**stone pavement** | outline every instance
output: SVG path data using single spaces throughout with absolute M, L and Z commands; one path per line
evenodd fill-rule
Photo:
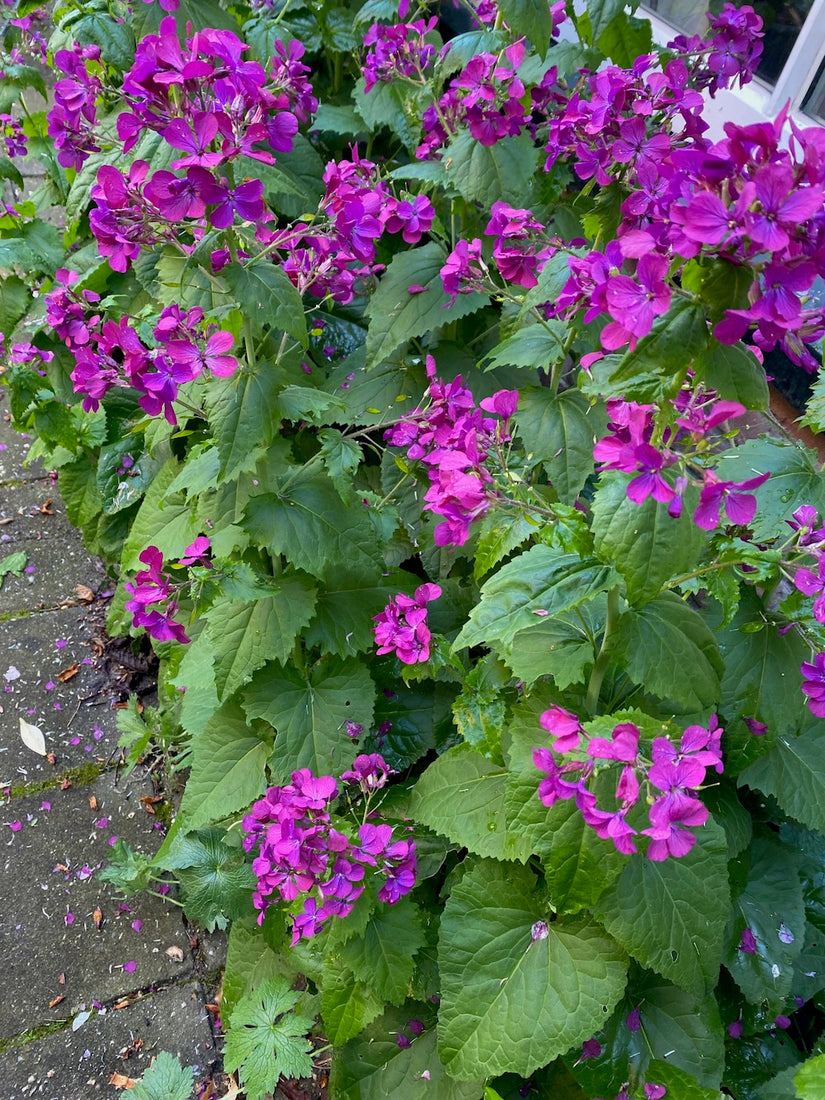
M 116 714 L 96 666 L 108 579 L 68 521 L 54 481 L 42 470 L 23 465 L 29 444 L 8 424 L 6 396 L 0 387 L 0 560 L 22 551 L 26 558 L 21 576 L 7 575 L 0 584 L 0 960 L 3 978 L 0 994 L 0 1092 L 4 1100 L 82 1100 L 130 1095 L 109 1080 L 141 1077 L 156 1052 L 168 1051 L 195 1068 L 198 1082 L 208 1081 L 217 1057 L 210 1012 L 205 1007 L 221 962 L 220 938 L 194 935 L 177 906 L 149 893 L 125 900 L 96 876 L 117 836 L 141 852 L 158 847 L 162 833 L 141 798 L 155 794 L 149 773 L 139 767 L 125 780 L 118 769 Z M 20 733 L 33 726 L 44 736 L 45 756 L 27 745 Z

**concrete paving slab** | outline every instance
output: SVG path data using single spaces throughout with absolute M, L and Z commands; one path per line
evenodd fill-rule
M 28 466 L 24 465 L 33 440 L 30 435 L 16 432 L 5 418 L 9 415 L 8 410 L 8 393 L 4 390 L 0 390 L 0 485 L 7 481 L 27 481 L 45 477 L 45 474 L 39 462 Z
M 74 596 L 78 583 L 96 589 L 106 585 L 106 575 L 99 561 L 86 551 L 80 533 L 70 525 L 65 515 L 65 508 L 50 481 L 0 486 L 0 558 L 22 550 L 27 554 L 27 562 L 21 577 L 7 575 L 0 589 L 0 614 L 51 608 Z M 49 502 L 48 508 L 55 514 L 48 514 L 39 510 Z
M 143 998 L 123 1009 L 94 1014 L 81 1028 L 74 1032 L 69 1028 L 0 1056 L 0 1078 L 3 1082 L 2 1095 L 10 1100 L 86 1100 L 90 1097 L 112 1098 L 128 1096 L 129 1092 L 108 1084 L 114 1072 L 133 1079 L 141 1077 L 156 1053 L 166 1051 L 180 1058 L 182 1065 L 194 1065 L 197 1083 L 207 1076 L 217 1057 L 208 1015 L 203 1005 L 203 992 L 197 983 L 187 983 Z
M 125 995 L 181 980 L 192 973 L 194 962 L 181 909 L 147 892 L 122 902 L 111 885 L 96 878 L 95 873 L 105 863 L 115 836 L 141 851 L 154 851 L 162 839 L 154 818 L 147 813 L 139 797 L 152 794 L 150 783 L 136 774 L 119 782 L 111 771 L 89 785 L 6 799 L 0 810 L 0 881 L 3 898 L 0 908 L 0 957 L 3 961 L 3 995 L 0 999 L 0 1038 L 14 1036 L 34 1027 L 77 1014 L 81 1005 L 108 1004 Z
M 115 750 L 119 736 L 110 697 L 100 692 L 104 682 L 96 663 L 91 643 L 96 631 L 90 607 L 74 607 L 0 622 L 0 787 L 55 778 L 57 774 L 95 760 L 108 760 Z M 25 746 L 20 736 L 20 719 L 42 730 L 48 752 L 54 754 L 54 763 Z M 69 676 L 76 669 L 76 673 L 62 683 L 59 676 Z

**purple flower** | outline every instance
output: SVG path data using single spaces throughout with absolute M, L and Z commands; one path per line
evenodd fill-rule
M 577 751 L 580 747 L 583 730 L 578 718 L 570 712 L 559 706 L 555 705 L 541 714 L 540 719 L 541 726 L 554 737 L 553 751 L 560 754 Z
M 796 571 L 793 580 L 797 589 L 807 596 L 816 596 L 813 606 L 813 614 L 818 621 L 825 623 L 825 553 L 818 556 L 816 574 L 805 568 L 801 568 Z
M 587 753 L 591 758 L 619 761 L 634 764 L 637 758 L 640 733 L 638 727 L 631 723 L 622 723 L 615 726 L 609 741 L 603 738 L 595 737 L 588 740 Z
M 757 941 L 752 931 L 749 927 L 745 927 L 742 931 L 739 946 L 739 950 L 746 954 L 755 954 L 757 951 Z
M 700 502 L 694 513 L 694 524 L 705 530 L 712 530 L 719 525 L 722 504 L 731 523 L 739 525 L 748 525 L 755 515 L 757 504 L 756 498 L 747 492 L 763 484 L 770 476 L 769 472 L 742 482 L 726 482 L 718 478 L 712 470 L 705 470 L 705 483 L 700 493 Z
M 806 662 L 801 663 L 801 672 L 803 677 L 802 688 L 803 693 L 808 697 L 808 706 L 812 713 L 818 717 L 825 717 L 825 652 L 820 652 L 815 655 L 812 663 Z
M 394 652 L 402 663 L 411 664 L 429 659 L 431 634 L 427 626 L 427 615 L 426 604 L 440 597 L 441 589 L 437 584 L 426 583 L 418 587 L 413 597 L 401 593 L 391 598 L 384 611 L 373 617 L 376 623 L 374 630 L 378 655 Z
M 386 784 L 390 771 L 384 759 L 378 754 L 363 754 L 356 757 L 351 770 L 343 772 L 341 778 L 345 781 L 359 785 L 365 794 L 381 788 Z

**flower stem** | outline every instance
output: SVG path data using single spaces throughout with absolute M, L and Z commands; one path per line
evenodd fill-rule
M 610 659 L 609 652 L 612 646 L 613 638 L 619 617 L 619 586 L 615 586 L 607 593 L 607 612 L 604 631 L 599 651 L 588 684 L 586 700 L 586 706 L 590 714 L 595 715 L 598 710 L 598 704 L 602 684 Z

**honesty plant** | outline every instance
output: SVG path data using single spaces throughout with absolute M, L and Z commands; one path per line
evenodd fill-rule
M 190 767 L 177 818 L 153 860 L 119 845 L 106 875 L 128 893 L 174 873 L 190 917 L 230 931 L 222 1017 L 228 1028 L 227 1057 L 250 1097 L 271 1093 L 279 1073 L 307 1072 L 310 1029 L 332 1046 L 332 1097 L 616 1097 L 805 1096 L 822 1087 L 823 917 L 818 899 L 825 861 L 825 482 L 817 454 L 779 435 L 753 437 L 751 413 L 768 408 L 767 378 L 780 351 L 811 377 L 805 423 L 825 428 L 820 281 L 825 274 L 825 147 L 822 129 L 779 118 L 710 135 L 703 114 L 706 97 L 752 75 L 761 52 L 759 15 L 728 3 L 710 17 L 707 35 L 653 47 L 649 26 L 614 0 L 569 6 L 520 0 L 466 0 L 459 9 L 401 0 L 144 0 L 58 0 L 47 10 L 7 0 L 0 21 L 3 79 L 0 101 L 0 357 L 14 423 L 37 437 L 31 453 L 57 471 L 68 513 L 117 578 L 109 629 L 148 633 L 160 659 L 159 714 L 122 718 L 131 763 L 156 739 Z M 20 158 L 39 158 L 46 181 L 26 199 Z M 29 87 L 45 92 L 44 67 L 55 71 L 46 112 L 33 111 Z

